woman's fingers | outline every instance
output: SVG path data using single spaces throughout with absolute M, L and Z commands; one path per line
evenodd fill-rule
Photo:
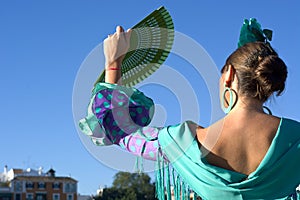
M 117 26 L 116 29 L 116 33 L 114 34 L 121 36 L 122 34 L 122 37 L 126 40 L 124 41 L 129 41 L 130 39 L 131 34 L 132 30 L 133 29 L 127 29 L 127 30 L 126 32 L 122 26 Z
M 106 66 L 107 66 L 116 61 L 119 63 L 121 63 L 130 46 L 130 40 L 131 30 L 124 31 L 123 27 L 119 26 L 116 27 L 116 31 L 114 34 L 108 35 L 108 36 L 104 41 L 104 51 L 106 62 Z
M 124 32 L 124 30 L 122 26 L 117 26 L 116 28 L 116 32 L 113 34 L 109 34 L 108 37 L 109 38 L 117 34 L 118 35 L 123 32 Z
M 128 43 L 130 40 L 132 29 L 129 29 L 126 31 L 125 38 Z
M 124 30 L 122 26 L 117 26 L 116 29 L 116 33 L 120 33 L 125 31 Z
M 116 33 L 115 34 L 111 34 L 107 36 L 110 37 L 116 34 L 125 33 L 127 37 L 125 38 L 128 38 L 129 36 L 129 39 L 132 31 L 133 30 L 129 28 L 129 30 L 128 28 L 126 32 L 122 26 L 117 26 L 116 29 Z

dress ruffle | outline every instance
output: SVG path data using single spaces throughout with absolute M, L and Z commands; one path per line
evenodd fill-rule
M 81 131 L 88 135 L 96 145 L 105 146 L 113 144 L 118 144 L 122 138 L 136 131 L 142 127 L 146 126 L 150 123 L 153 116 L 154 108 L 153 101 L 138 90 L 134 88 L 129 88 L 115 84 L 99 83 L 95 86 L 88 108 L 87 116 L 79 121 L 79 126 Z

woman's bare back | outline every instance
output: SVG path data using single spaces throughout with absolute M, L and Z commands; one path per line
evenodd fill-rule
M 248 175 L 252 172 L 254 172 L 259 165 L 266 154 L 278 129 L 280 122 L 280 118 L 275 117 L 261 113 L 257 113 L 253 114 L 241 115 L 238 117 L 226 117 L 207 128 L 197 128 L 197 137 L 201 151 L 206 151 L 207 154 L 205 158 L 207 162 L 213 165 Z M 237 116 L 236 114 L 231 116 Z

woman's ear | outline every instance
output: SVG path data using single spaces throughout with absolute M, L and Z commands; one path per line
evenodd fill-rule
M 232 82 L 234 81 L 235 71 L 234 67 L 232 65 L 228 65 L 227 70 L 228 71 L 224 72 L 225 74 L 224 78 L 225 84 L 227 87 L 230 87 Z

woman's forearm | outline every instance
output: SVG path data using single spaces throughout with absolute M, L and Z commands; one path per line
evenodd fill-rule
M 121 84 L 121 65 L 124 58 L 129 48 L 130 44 L 130 39 L 131 31 L 130 29 L 125 32 L 124 33 L 124 29 L 120 26 L 116 26 L 116 32 L 113 34 L 108 36 L 104 41 L 104 53 L 106 61 L 105 72 L 105 82 L 113 84 Z
M 121 63 L 119 62 L 113 62 L 113 63 L 106 67 L 105 76 L 105 82 L 113 84 L 117 84 L 121 85 L 122 84 L 121 73 Z

